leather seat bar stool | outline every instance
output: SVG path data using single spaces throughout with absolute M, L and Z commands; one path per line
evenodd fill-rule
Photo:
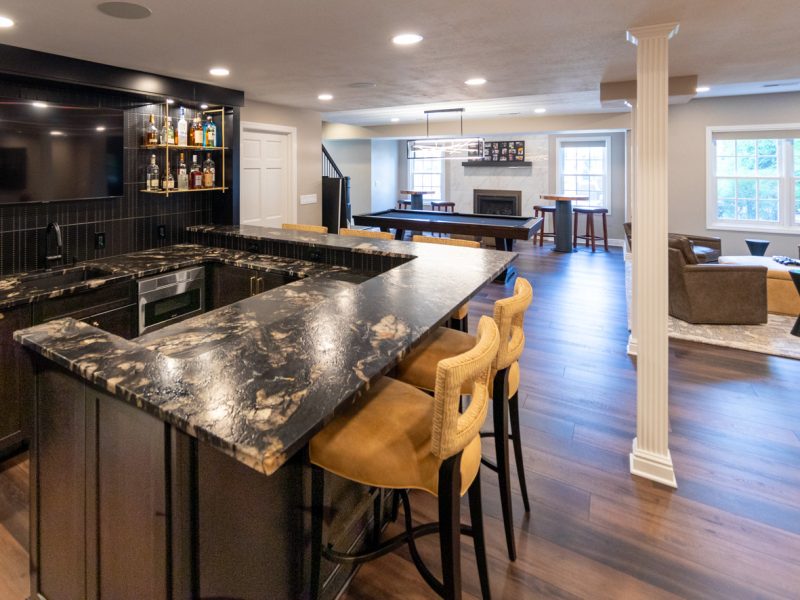
M 472 534 L 483 599 L 491 598 L 483 532 L 480 481 L 481 446 L 480 431 L 488 412 L 490 375 L 498 351 L 500 335 L 494 320 L 484 316 L 479 322 L 475 343 L 462 354 L 444 359 L 437 364 L 433 398 L 415 387 L 388 377 L 380 377 L 359 401 L 348 407 L 310 441 L 308 450 L 312 471 L 312 535 L 310 598 L 318 598 L 320 591 L 321 558 L 340 563 L 357 564 L 380 557 L 407 543 L 413 560 L 424 579 L 439 595 L 447 599 L 461 598 L 460 531 Z M 382 489 L 400 490 L 405 509 L 406 532 L 365 552 L 349 554 L 323 546 L 324 471 L 364 485 Z M 438 498 L 439 523 L 412 526 L 407 489 L 422 490 Z M 439 531 L 443 578 L 440 582 L 425 566 L 416 548 L 415 538 Z M 462 526 L 460 520 L 460 497 L 468 492 L 472 527 Z M 460 412 L 460 392 L 468 389 L 472 399 L 465 411 Z
M 609 252 L 608 244 L 607 219 L 608 209 L 597 207 L 577 207 L 573 209 L 573 247 L 577 247 L 578 239 L 584 239 L 586 247 L 591 244 L 592 252 L 595 252 L 597 240 L 602 240 L 604 244 L 604 251 Z M 598 213 L 602 218 L 603 236 L 595 236 L 594 218 Z M 578 235 L 578 222 L 580 213 L 586 215 L 585 220 L 585 233 L 582 235 Z
M 412 204 L 411 200 L 401 199 L 400 198 L 397 202 L 397 208 L 400 210 L 411 209 Z
M 302 224 L 295 224 L 283 223 L 281 226 L 282 229 L 306 232 L 311 232 L 325 234 L 329 233 L 327 227 L 323 226 L 312 225 Z
M 544 220 L 542 227 L 539 231 L 538 237 L 539 239 L 539 247 L 543 246 L 544 238 L 547 237 L 555 240 L 555 230 L 556 208 L 555 206 L 534 205 L 534 217 L 542 216 Z M 546 227 L 546 215 L 551 214 L 551 229 L 549 232 L 545 231 Z M 536 236 L 534 236 L 533 240 L 534 246 L 536 242 Z
M 480 242 L 471 240 L 466 240 L 454 238 L 437 238 L 419 235 L 414 235 L 411 241 L 422 243 L 430 243 L 454 246 L 476 248 L 480 248 Z M 468 332 L 468 325 L 469 303 L 465 302 L 452 313 L 449 320 L 448 326 L 454 329 L 464 332 Z
M 389 232 L 378 231 L 362 229 L 357 229 L 341 228 L 339 231 L 339 235 L 347 236 L 389 240 L 393 240 L 394 236 Z
M 494 305 L 494 319 L 500 331 L 500 345 L 493 369 L 493 432 L 485 435 L 494 438 L 497 464 L 493 465 L 487 460 L 481 460 L 485 465 L 498 473 L 502 512 L 509 558 L 513 561 L 516 557 L 510 478 L 509 439 L 513 442 L 515 460 L 525 511 L 530 511 L 524 468 L 520 432 L 518 397 L 520 374 L 518 360 L 525 346 L 524 316 L 532 300 L 533 292 L 530 282 L 518 276 L 513 296 L 499 300 Z M 435 384 L 434 365 L 443 358 L 459 354 L 474 344 L 474 338 L 468 334 L 445 328 L 440 328 L 396 366 L 397 379 L 431 392 Z

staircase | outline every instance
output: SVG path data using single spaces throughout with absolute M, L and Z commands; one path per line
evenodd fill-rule
M 341 227 L 347 227 L 351 219 L 350 196 L 350 177 L 345 176 L 336 164 L 324 145 L 322 145 L 322 224 L 327 227 L 330 233 L 337 233 Z

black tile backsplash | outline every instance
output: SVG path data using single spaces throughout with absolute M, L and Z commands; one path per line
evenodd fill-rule
M 190 238 L 186 226 L 212 223 L 212 203 L 229 201 L 226 195 L 216 192 L 192 193 L 177 193 L 168 197 L 139 192 L 144 186 L 146 165 L 151 151 L 139 149 L 142 133 L 151 113 L 155 113 L 160 123 L 163 105 L 146 105 L 128 108 L 125 112 L 124 155 L 125 182 L 122 197 L 60 202 L 0 205 L 0 277 L 43 268 L 45 227 L 52 221 L 59 223 L 62 230 L 65 262 L 70 262 L 105 257 L 166 245 L 189 242 Z M 107 246 L 102 250 L 94 250 L 94 236 L 95 232 L 105 232 Z M 157 225 L 166 225 L 166 239 L 158 239 Z M 163 170 L 163 152 L 156 154 Z M 187 116 L 192 117 L 195 113 L 187 109 Z M 177 114 L 177 106 L 170 113 Z

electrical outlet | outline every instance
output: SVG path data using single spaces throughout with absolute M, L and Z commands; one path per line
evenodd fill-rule
M 159 239 L 166 239 L 166 226 L 164 225 L 158 225 L 157 228 L 157 234 Z
M 99 250 L 105 249 L 106 245 L 106 237 L 104 232 L 96 232 L 94 235 L 94 249 Z

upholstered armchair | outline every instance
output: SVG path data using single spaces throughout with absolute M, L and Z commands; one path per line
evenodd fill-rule
M 669 239 L 669 314 L 677 318 L 691 323 L 716 324 L 761 324 L 767 322 L 767 267 L 718 264 L 700 264 L 690 238 L 672 235 Z
M 670 237 L 675 236 L 687 238 L 690 241 L 698 263 L 703 264 L 716 262 L 719 258 L 721 254 L 721 238 L 717 237 L 695 235 L 691 234 L 681 234 L 669 233 Z M 632 248 L 632 226 L 630 222 L 625 222 L 623 226 L 629 247 Z

